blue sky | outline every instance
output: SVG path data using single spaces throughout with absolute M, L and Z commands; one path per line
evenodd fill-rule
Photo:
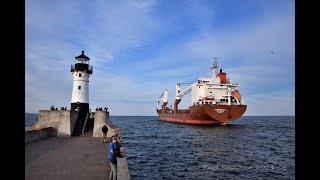
M 175 82 L 184 82 L 191 83 L 196 81 L 199 76 L 210 76 L 210 66 L 213 61 L 213 57 L 219 57 L 219 65 L 233 81 L 239 84 L 238 89 L 248 107 L 245 116 L 265 115 L 295 115 L 295 3 L 291 0 L 130 0 L 96 0 L 92 1 L 82 0 L 58 0 L 54 1 L 28 0 L 25 6 L 25 112 L 36 113 L 40 110 L 48 109 L 52 104 L 57 107 L 66 106 L 70 109 L 72 86 L 72 76 L 69 68 L 74 62 L 74 57 L 80 55 L 83 49 L 90 59 L 90 63 L 93 67 L 93 72 L 89 84 L 89 96 L 91 109 L 98 107 L 108 107 L 111 115 L 156 115 L 156 100 L 166 87 L 169 92 L 169 105 L 174 104 Z M 191 102 L 190 93 L 183 97 L 180 107 L 186 109 Z

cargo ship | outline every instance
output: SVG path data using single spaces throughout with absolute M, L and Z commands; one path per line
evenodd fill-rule
M 174 109 L 167 107 L 168 101 L 168 92 L 166 88 L 157 100 L 157 106 L 156 110 L 159 116 L 159 120 L 162 121 L 179 123 L 201 125 L 224 125 L 241 117 L 246 111 L 247 107 L 240 93 L 237 89 L 239 83 L 232 83 L 230 78 L 227 78 L 227 73 L 222 71 L 222 69 L 217 73 L 218 65 L 218 58 L 214 58 L 214 62 L 210 68 L 212 71 L 212 77 L 199 77 L 197 81 L 193 83 L 176 83 L 176 92 L 174 104 Z M 183 96 L 190 92 L 192 92 L 191 99 L 192 103 L 188 109 L 179 109 L 178 106 Z M 160 108 L 159 106 L 162 101 L 162 105 Z

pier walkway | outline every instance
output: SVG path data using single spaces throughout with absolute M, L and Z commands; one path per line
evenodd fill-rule
M 101 143 L 101 138 L 96 138 L 84 136 L 74 136 L 72 137 L 49 137 L 41 140 L 28 143 L 25 144 L 25 180 L 86 180 L 90 179 L 99 180 L 104 180 L 108 179 L 110 169 L 109 162 L 107 158 L 107 147 L 110 141 L 108 138 L 108 143 Z

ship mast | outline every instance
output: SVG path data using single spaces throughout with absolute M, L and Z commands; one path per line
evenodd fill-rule
M 218 57 L 214 57 L 214 63 L 212 63 L 212 67 L 209 68 L 212 69 L 212 77 L 215 78 L 217 77 L 217 72 L 218 64 L 218 60 L 219 58 Z

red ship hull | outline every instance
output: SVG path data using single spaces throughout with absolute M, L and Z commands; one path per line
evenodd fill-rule
M 241 117 L 245 112 L 247 108 L 247 105 L 223 105 L 207 104 L 198 105 L 190 106 L 190 109 L 178 110 L 175 114 L 173 110 L 156 109 L 161 121 L 180 123 L 186 124 L 205 125 L 210 125 L 217 124 L 224 125 Z

